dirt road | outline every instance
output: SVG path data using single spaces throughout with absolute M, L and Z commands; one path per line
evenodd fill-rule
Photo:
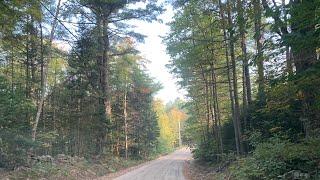
M 115 179 L 118 180 L 183 180 L 185 179 L 183 173 L 183 171 L 184 161 L 191 158 L 191 154 L 189 150 L 184 148 L 176 151 L 173 153 L 166 156 L 164 156 L 145 165 L 139 168 L 129 172 Z

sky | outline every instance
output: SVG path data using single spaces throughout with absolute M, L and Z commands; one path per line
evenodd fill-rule
M 174 14 L 171 6 L 167 5 L 166 7 L 167 11 L 164 12 L 159 18 L 163 20 L 163 23 L 156 22 L 148 23 L 149 22 L 135 21 L 134 23 L 136 32 L 140 33 L 147 36 L 144 43 L 137 44 L 137 48 L 141 53 L 143 57 L 151 62 L 146 65 L 150 75 L 154 78 L 156 82 L 160 82 L 164 88 L 157 93 L 155 97 L 162 100 L 166 103 L 173 101 L 177 98 L 183 98 L 185 94 L 183 90 L 179 90 L 179 87 L 176 83 L 177 79 L 175 79 L 173 75 L 169 73 L 169 69 L 164 66 L 169 63 L 170 59 L 169 55 L 166 52 L 166 46 L 162 42 L 162 37 L 169 33 L 170 29 L 166 23 L 172 21 L 173 15 Z

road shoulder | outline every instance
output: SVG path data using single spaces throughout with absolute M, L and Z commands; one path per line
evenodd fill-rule
M 217 165 L 213 165 L 202 161 L 192 159 L 187 161 L 186 161 L 184 165 L 184 174 L 187 180 L 211 180 L 213 179 L 218 180 L 222 179 L 220 180 L 228 179 L 229 175 L 227 171 L 228 170 L 218 171 Z

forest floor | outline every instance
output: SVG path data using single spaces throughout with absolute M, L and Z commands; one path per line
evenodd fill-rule
M 177 150 L 169 155 L 163 156 L 157 159 L 135 167 L 131 168 L 100 178 L 98 179 L 101 180 L 113 179 L 118 180 L 174 180 L 182 180 L 186 179 L 184 173 L 184 166 L 186 161 L 191 159 L 191 154 L 190 150 L 186 148 L 181 149 Z
M 116 174 L 116 172 L 121 172 L 125 170 L 129 170 L 140 166 L 158 157 L 154 157 L 142 160 L 126 160 L 122 158 L 110 157 L 96 161 L 89 161 L 83 158 L 77 158 L 77 160 L 73 157 L 65 156 L 64 161 L 60 161 L 55 159 L 51 162 L 40 162 L 36 164 L 32 167 L 19 167 L 14 170 L 8 171 L 0 168 L 0 179 L 8 180 L 15 179 L 35 179 L 62 180 L 81 180 L 94 179 L 105 176 L 107 174 Z

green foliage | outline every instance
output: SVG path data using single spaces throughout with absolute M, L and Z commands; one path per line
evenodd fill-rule
M 40 148 L 44 149 L 48 149 L 52 148 L 53 144 L 54 143 L 56 142 L 58 137 L 59 137 L 59 133 L 58 135 L 57 131 L 51 131 L 47 132 L 43 132 L 39 133 L 38 138 L 37 140 L 40 145 Z
M 241 158 L 234 163 L 230 169 L 235 179 L 276 179 L 281 176 L 293 170 L 295 170 L 304 173 L 308 173 L 311 177 L 315 178 L 319 177 L 319 172 L 320 150 L 319 139 L 309 139 L 299 143 L 292 143 L 286 140 L 281 140 L 278 138 L 272 138 L 267 141 L 259 144 L 258 144 L 256 148 L 251 155 L 245 158 Z
M 226 161 L 232 161 L 233 159 L 235 149 L 233 125 L 231 121 L 227 121 L 229 122 L 225 122 L 221 128 L 222 134 L 222 140 L 224 143 L 224 153 L 219 152 L 218 145 L 215 138 L 211 136 L 211 138 L 207 140 L 207 138 L 204 142 L 199 136 L 197 140 L 193 135 L 192 139 L 196 142 L 193 143 L 196 144 L 194 152 L 193 150 L 193 157 L 200 160 L 212 162 L 219 163 Z M 195 129 L 194 130 L 195 127 L 192 128 L 194 129 L 190 129 L 189 132 L 194 133 Z M 187 125 L 191 128 L 193 126 Z
M 205 141 L 198 145 L 194 151 L 193 152 L 193 157 L 200 160 L 212 162 L 218 162 L 219 160 L 219 152 L 218 148 L 217 143 L 213 138 L 210 140 Z
M 9 130 L 1 129 L 0 134 L 0 167 L 3 168 L 12 169 L 18 166 L 23 166 L 27 165 L 28 159 L 28 158 L 27 154 L 30 149 L 30 148 L 35 147 L 36 144 L 28 137 L 21 135 L 21 132 L 18 132 L 14 130 Z
M 26 98 L 23 89 L 20 88 L 14 84 L 10 83 L 9 82 L 7 78 L 1 75 L 0 76 L 0 121 L 1 125 L 0 128 L 15 128 L 19 131 L 27 132 L 29 130 L 28 128 L 29 122 L 25 118 L 26 115 L 31 113 L 34 112 L 34 104 L 30 101 L 31 100 Z
M 319 129 L 319 123 L 316 119 L 320 114 L 320 109 L 319 102 L 320 94 L 318 88 L 320 85 L 320 68 L 319 63 L 313 67 L 301 74 L 291 77 L 287 80 L 280 80 L 273 84 L 267 94 L 267 104 L 265 107 L 253 106 L 250 111 L 250 120 L 252 124 L 252 131 L 259 130 L 262 134 L 262 138 L 267 138 L 277 134 L 285 135 L 293 141 L 301 139 L 306 133 L 310 136 L 317 136 Z
M 276 179 L 280 176 L 283 177 L 295 171 L 302 173 L 306 173 L 316 180 L 319 176 L 319 163 L 320 153 L 319 139 L 315 138 L 309 138 L 302 140 L 306 132 L 309 137 L 318 137 L 319 127 L 316 118 L 319 114 L 319 107 L 317 99 L 320 97 L 318 89 L 319 85 L 319 63 L 308 70 L 287 80 L 278 82 L 272 86 L 267 95 L 268 99 L 266 107 L 262 108 L 252 107 L 250 115 L 253 128 L 248 133 L 248 140 L 253 150 L 251 155 L 245 158 L 238 159 L 232 167 L 231 171 L 236 179 Z M 308 113 L 303 113 L 306 101 L 308 104 Z M 303 122 L 306 128 L 310 125 L 315 128 L 309 129 L 303 129 Z M 310 102 L 307 98 L 312 97 Z
M 15 87 L 10 86 L 6 78 L 0 75 L 0 167 L 8 168 L 12 168 L 18 166 L 25 165 L 27 161 L 27 153 L 29 149 L 35 145 L 30 138 L 30 129 L 29 122 L 25 118 L 30 112 L 34 111 L 34 107 L 30 100 L 26 99 L 22 90 Z

